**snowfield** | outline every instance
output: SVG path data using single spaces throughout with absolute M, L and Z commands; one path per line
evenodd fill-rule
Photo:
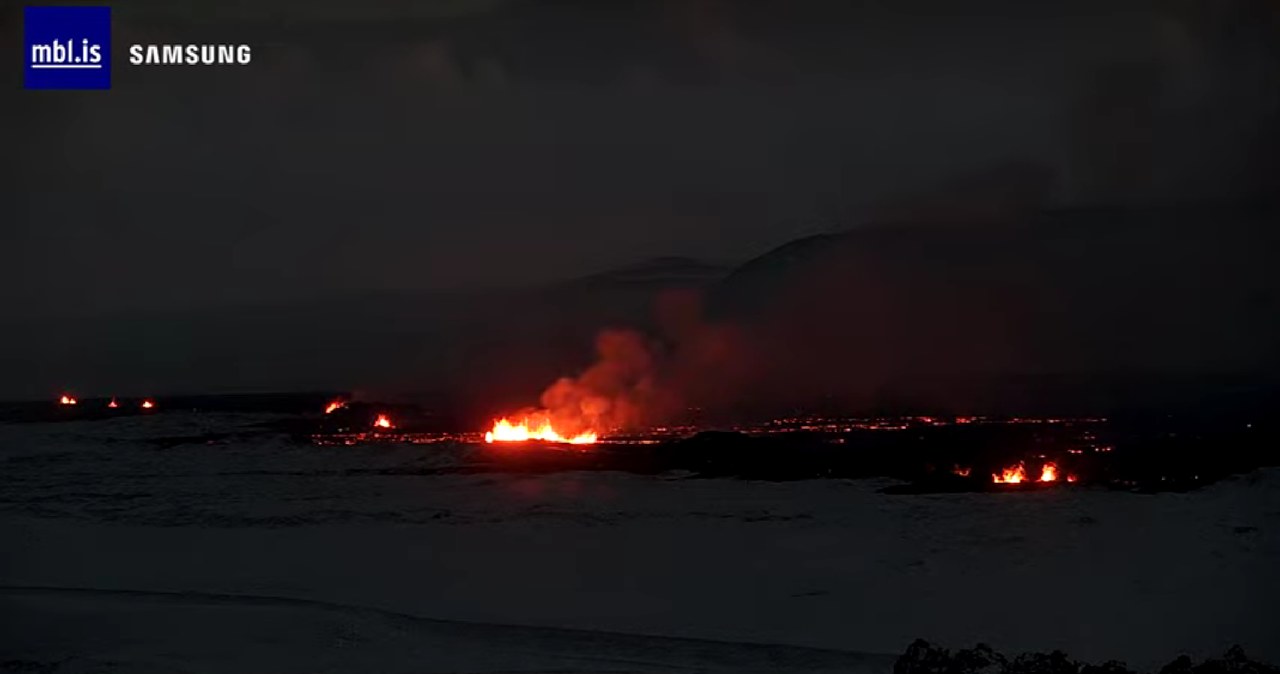
M 268 415 L 165 415 L 104 421 L 0 425 L 0 669 L 60 665 L 56 671 L 668 671 L 889 671 L 894 656 L 920 637 L 954 648 L 984 641 L 1006 652 L 1061 649 L 1082 660 L 1119 659 L 1148 670 L 1182 653 L 1210 657 L 1239 642 L 1253 656 L 1280 662 L 1275 616 L 1280 597 L 1280 470 L 1263 470 L 1187 494 L 1141 495 L 1083 489 L 1034 493 L 892 496 L 876 493 L 885 482 L 828 480 L 775 483 L 598 473 L 440 475 L 427 469 L 466 464 L 470 450 L 460 446 L 310 447 L 264 429 Z

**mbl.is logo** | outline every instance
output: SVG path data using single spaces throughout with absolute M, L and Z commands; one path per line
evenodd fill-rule
M 111 24 L 109 7 L 87 6 L 41 6 L 25 8 L 24 20 L 25 50 L 25 88 L 30 89 L 109 89 L 111 85 Z

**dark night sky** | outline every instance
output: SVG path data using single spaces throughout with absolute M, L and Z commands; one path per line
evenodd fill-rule
M 1010 165 L 1047 177 L 1034 198 L 1051 207 L 1243 199 L 1275 186 L 1280 90 L 1280 10 L 1275 2 L 947 2 L 932 0 L 875 3 L 394 1 L 217 3 L 219 11 L 157 0 L 114 3 L 115 88 L 108 93 L 21 92 L 17 67 L 7 69 L 3 99 L 8 215 L 0 226 L 0 300 L 15 331 L 53 318 L 299 301 L 379 291 L 413 292 L 519 286 L 567 278 L 656 256 L 681 255 L 734 265 L 803 235 L 858 226 L 878 213 L 916 210 L 953 197 L 971 177 L 997 200 Z M 128 42 L 200 41 L 251 42 L 255 59 L 248 69 L 132 69 L 122 62 Z M 4 50 L 15 52 L 22 20 L 16 7 L 4 11 Z M 0 393 L 38 390 L 33 374 Z

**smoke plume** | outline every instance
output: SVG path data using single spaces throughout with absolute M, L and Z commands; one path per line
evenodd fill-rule
M 541 396 L 541 403 L 554 427 L 570 434 L 591 430 L 626 428 L 645 423 L 646 411 L 651 409 L 656 397 L 654 374 L 655 355 L 652 346 L 636 331 L 611 329 L 601 332 L 596 341 L 597 361 L 576 377 L 563 377 L 551 385 Z
M 541 394 L 539 410 L 524 410 L 519 416 L 537 423 L 545 417 L 561 434 L 574 435 L 587 431 L 606 432 L 631 429 L 667 422 L 708 406 L 717 407 L 730 402 L 751 371 L 746 342 L 734 326 L 710 324 L 703 319 L 701 295 L 692 291 L 674 291 L 661 295 L 657 301 L 658 334 L 651 336 L 637 329 L 611 328 L 601 331 L 595 340 L 596 360 L 577 376 L 559 378 Z

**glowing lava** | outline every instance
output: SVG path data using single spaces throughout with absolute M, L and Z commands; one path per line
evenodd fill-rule
M 1025 467 L 1023 463 L 1019 462 L 1016 466 L 1004 468 L 1000 474 L 993 474 L 993 479 L 995 483 L 1000 483 L 1015 484 L 1023 482 L 1027 479 Z
M 142 401 L 140 405 L 142 409 L 151 409 L 155 407 L 155 403 L 151 400 L 147 399 Z
M 394 427 L 388 416 L 379 414 L 372 425 L 378 429 L 390 429 Z
M 117 399 L 112 398 L 108 404 L 107 407 L 113 409 L 118 408 L 119 406 L 116 400 Z
M 75 398 L 65 394 L 60 397 L 59 402 L 60 405 L 74 405 L 78 404 L 78 400 Z
M 1052 482 L 1058 479 L 1057 467 L 1055 463 L 1049 462 L 1043 465 L 1039 481 L 1042 482 Z
M 346 407 L 346 402 L 342 400 L 334 400 L 329 403 L 326 407 L 324 413 L 326 414 L 330 414 L 338 410 Z
M 527 418 L 518 424 L 514 424 L 505 417 L 495 422 L 492 429 L 485 433 L 485 443 L 502 442 L 518 442 L 534 440 L 550 442 L 573 444 L 594 444 L 599 436 L 593 431 L 586 431 L 577 435 L 567 437 L 556 431 L 547 419 L 532 422 Z
M 1003 469 L 1000 473 L 992 475 L 993 481 L 999 484 L 1016 484 L 1029 481 L 1025 465 L 1022 461 L 1017 464 Z M 1046 462 L 1041 469 L 1037 482 L 1053 482 L 1058 481 L 1058 468 L 1055 462 Z M 1075 481 L 1074 476 L 1068 475 L 1068 481 Z

